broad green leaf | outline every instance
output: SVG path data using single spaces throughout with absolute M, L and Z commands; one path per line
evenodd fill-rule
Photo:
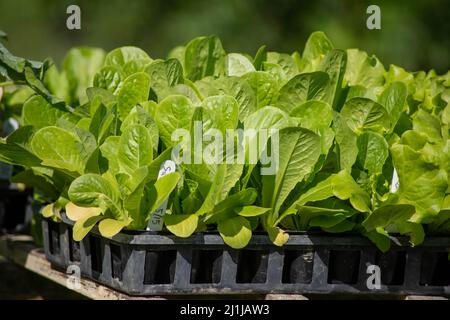
M 361 212 L 370 212 L 370 206 L 369 195 L 362 189 L 359 186 L 354 180 L 352 176 L 345 170 L 343 170 L 333 176 L 333 194 L 340 199 L 345 200 L 349 199 L 352 206 L 356 209 Z
M 240 216 L 247 217 L 253 217 L 262 215 L 266 213 L 271 210 L 270 208 L 266 208 L 255 206 L 243 206 L 245 207 L 240 207 L 235 209 L 234 211 Z
M 266 46 L 264 45 L 259 48 L 258 49 L 253 60 L 253 64 L 256 70 L 258 71 L 262 70 L 262 66 L 264 61 L 266 61 L 267 57 L 267 55 Z
M 427 136 L 430 141 L 434 142 L 438 142 L 442 140 L 442 135 L 441 128 L 442 126 L 438 118 L 421 109 L 413 116 L 413 129 Z
M 249 72 L 256 71 L 252 63 L 248 58 L 241 54 L 235 53 L 231 53 L 227 55 L 226 62 L 227 75 L 230 76 L 235 76 L 240 77 L 245 74 Z
M 22 111 L 22 125 L 26 126 L 30 125 L 37 129 L 42 128 L 46 126 L 50 126 L 55 124 L 57 120 L 63 116 L 68 114 L 68 112 L 50 104 L 42 96 L 34 95 L 24 103 Z
M 172 148 L 167 148 L 155 159 L 152 161 L 148 168 L 149 170 L 148 175 L 148 179 L 149 181 L 153 180 L 157 180 L 159 173 L 160 168 L 161 170 L 161 165 L 167 160 L 171 160 L 172 150 Z
M 107 163 L 108 167 L 111 172 L 118 172 L 119 170 L 118 148 L 120 137 L 118 136 L 109 136 L 105 141 L 100 147 L 101 155 L 105 158 L 107 159 Z
M 92 86 L 95 74 L 102 67 L 105 56 L 104 50 L 97 48 L 80 47 L 78 48 L 74 48 L 70 50 L 64 59 L 63 66 L 64 72 L 67 79 L 70 99 L 68 102 L 72 104 L 83 104 L 87 102 L 86 89 Z
M 181 83 L 183 83 L 183 70 L 182 66 L 178 60 L 174 59 L 170 59 L 162 62 L 162 60 L 155 61 L 148 65 L 145 70 L 150 76 L 150 84 L 151 88 L 157 95 L 158 99 L 162 99 L 164 92 L 167 87 L 171 87 Z
M 73 239 L 76 241 L 81 241 L 92 229 L 100 220 L 104 219 L 104 217 L 102 216 L 87 216 L 75 222 L 73 229 Z
M 279 131 L 279 142 L 275 139 L 271 138 L 271 143 L 272 151 L 277 155 L 276 164 L 276 170 L 274 175 L 266 175 L 262 176 L 263 187 L 262 188 L 262 206 L 272 208 L 275 220 L 281 206 L 295 186 L 311 173 L 319 157 L 321 149 L 320 150 L 319 136 L 308 130 L 301 128 L 286 128 Z M 274 148 L 278 142 L 278 154 Z
M 95 112 L 90 120 L 88 130 L 90 132 L 94 135 L 96 139 L 98 144 L 101 145 L 105 140 L 110 133 L 114 122 L 114 114 L 108 111 L 106 107 L 101 103 L 97 108 Z
M 157 152 L 158 148 L 159 138 L 159 131 L 155 121 L 148 111 L 142 107 L 138 105 L 133 108 L 128 115 L 123 121 L 121 125 L 121 131 L 124 132 L 126 128 L 130 126 L 141 125 L 147 128 L 151 138 L 151 142 L 153 147 L 154 152 Z
M 309 202 L 313 202 L 327 199 L 334 195 L 333 190 L 333 174 L 329 177 L 321 181 L 314 186 L 310 188 L 300 196 L 300 198 L 296 201 L 296 205 L 302 206 Z
M 131 75 L 136 73 L 145 71 L 146 66 L 150 63 L 148 59 L 135 59 L 137 60 L 133 60 L 129 61 L 123 65 L 122 70 L 124 77 L 127 77 Z
M 42 215 L 46 218 L 50 218 L 55 215 L 56 210 L 54 202 L 43 207 L 41 211 Z
M 347 124 L 352 131 L 356 133 L 359 133 L 364 130 L 370 130 L 381 133 L 387 132 L 390 128 L 390 121 L 389 116 L 386 110 L 383 106 L 372 100 L 365 98 L 360 98 L 353 98 L 347 101 L 341 111 L 341 115 L 346 119 Z
M 148 167 L 141 167 L 135 171 L 132 175 L 128 177 L 125 184 L 119 184 L 122 188 L 126 186 L 127 189 L 125 193 L 123 202 L 124 208 L 127 212 L 127 214 L 131 221 L 128 228 L 138 230 L 146 229 L 146 221 L 151 213 L 150 209 L 152 199 L 150 199 L 150 193 L 146 187 L 148 172 Z
M 408 145 L 404 141 L 400 141 L 400 143 L 396 143 L 390 148 L 393 159 L 394 167 L 396 168 L 400 182 L 398 192 L 401 202 L 414 205 L 416 209 L 416 214 L 411 218 L 411 222 L 427 222 L 431 220 L 433 216 L 437 215 L 440 210 L 448 185 L 448 174 L 444 168 L 425 162 L 421 152 L 415 150 Z
M 251 227 L 249 221 L 243 217 L 238 216 L 227 220 L 220 221 L 217 227 L 220 234 L 226 244 L 235 249 L 240 249 L 245 247 L 249 242 L 251 238 L 252 234 Z
M 255 202 L 257 194 L 255 189 L 245 189 L 227 197 L 216 205 L 212 211 L 208 213 L 204 216 L 203 220 L 208 223 L 217 223 L 218 221 L 227 219 L 236 215 L 235 210 L 245 207 L 249 206 Z
M 98 207 L 105 211 L 110 209 L 114 217 L 118 219 L 123 218 L 123 213 L 119 201 L 120 196 L 118 190 L 107 180 L 101 176 L 96 174 L 86 174 L 79 177 L 73 181 L 68 191 L 69 196 L 71 201 L 78 206 L 91 207 Z
M 233 97 L 226 95 L 220 96 L 212 96 L 205 99 L 202 104 L 204 110 L 203 115 L 203 132 L 205 135 L 209 134 L 208 129 L 219 130 L 222 134 L 225 138 L 226 129 L 235 129 L 238 123 L 238 115 L 239 111 L 237 102 Z
M 92 116 L 96 111 L 98 107 L 102 104 L 106 106 L 108 110 L 111 110 L 116 101 L 116 97 L 110 92 L 105 89 L 100 88 L 96 87 L 89 87 L 86 92 L 90 103 L 89 110 L 89 114 Z
M 118 147 L 118 157 L 120 168 L 129 175 L 139 168 L 145 166 L 150 165 L 153 159 L 153 149 L 149 130 L 140 124 L 126 127 L 120 138 Z
M 296 63 L 292 56 L 288 54 L 275 52 L 268 52 L 267 55 L 267 60 L 266 58 L 267 63 L 271 63 L 276 65 L 280 67 L 282 72 L 283 78 L 288 80 L 298 74 L 299 71 Z
M 229 193 L 232 189 L 240 180 L 243 172 L 244 166 L 243 164 L 237 164 L 227 164 L 226 167 L 226 172 L 224 182 L 222 186 L 222 189 L 220 193 L 220 199 L 223 199 L 228 196 Z
M 312 73 L 303 73 L 296 76 L 287 82 L 280 90 L 277 106 L 283 110 L 289 113 L 297 106 L 309 100 L 327 100 L 329 81 L 329 77 L 327 73 L 323 72 L 314 72 Z
M 337 106 L 340 96 L 342 88 L 342 83 L 346 67 L 347 60 L 347 56 L 346 52 L 342 50 L 338 50 L 334 49 L 326 54 L 319 67 L 320 71 L 326 72 L 330 78 L 328 89 L 329 91 L 327 95 L 327 102 L 336 110 L 338 106 Z
M 223 192 L 223 188 L 227 174 L 227 164 L 221 164 L 217 165 L 217 169 L 211 182 L 210 187 L 203 203 L 200 209 L 196 213 L 196 215 L 203 215 L 209 212 L 221 201 L 222 201 L 224 196 Z
M 268 62 L 264 62 L 263 65 L 263 70 L 268 73 L 272 75 L 280 86 L 284 85 L 290 78 L 288 78 L 284 72 L 281 66 L 277 64 Z
M 294 126 L 298 123 L 292 119 L 291 119 L 287 113 L 275 107 L 269 106 L 260 109 L 249 115 L 244 121 L 244 129 L 253 129 L 257 130 L 266 129 L 277 129 L 279 130 L 290 126 Z
M 188 98 L 180 95 L 174 95 L 166 98 L 160 102 L 156 110 L 155 119 L 159 129 L 161 139 L 167 147 L 175 145 L 175 141 L 172 141 L 172 134 L 178 129 L 182 129 L 189 130 L 191 123 L 191 119 L 194 112 L 194 108 Z
M 362 222 L 362 227 L 363 225 L 368 232 L 379 227 L 384 228 L 392 224 L 409 220 L 415 212 L 414 206 L 410 205 L 402 204 L 404 205 L 389 205 L 383 206 L 379 208 L 374 211 Z
M 323 32 L 313 32 L 308 38 L 304 49 L 302 55 L 299 68 L 301 72 L 307 72 L 316 71 L 319 67 L 320 63 L 326 54 L 334 48 L 331 42 Z
M 130 223 L 127 221 L 120 221 L 113 219 L 108 218 L 108 219 L 101 220 L 98 226 L 100 234 L 104 237 L 109 238 L 111 238 L 121 231 L 121 230 L 125 227 Z
M 116 91 L 124 80 L 124 76 L 119 67 L 115 66 L 104 66 L 98 71 L 94 77 L 93 84 L 95 87 L 100 88 L 107 90 L 112 93 L 116 93 Z
M 335 226 L 347 219 L 346 215 L 342 213 L 337 213 L 329 216 L 321 215 L 311 218 L 309 222 L 310 227 L 330 228 Z
M 85 164 L 89 155 L 85 150 L 81 140 L 73 133 L 58 127 L 51 126 L 43 128 L 36 132 L 32 139 L 31 143 L 33 152 L 35 154 L 42 160 L 42 164 L 48 166 L 63 169 L 74 172 L 83 173 Z
M 63 107 L 67 104 L 59 98 L 51 94 L 45 86 L 40 78 L 34 69 L 27 64 L 23 69 L 23 74 L 26 82 L 29 87 L 33 89 L 36 93 L 44 97 L 48 101 L 52 104 L 58 105 L 61 107 Z M 42 70 L 38 72 L 42 74 Z M 0 70 L 1 73 L 1 67 Z
M 364 168 L 368 170 L 370 174 L 377 174 L 381 173 L 385 162 L 389 154 L 388 144 L 384 138 L 380 134 L 373 132 L 367 131 L 369 132 L 364 132 L 359 136 L 357 141 L 358 149 L 358 160 L 362 166 Z
M 285 112 L 276 107 L 266 106 L 256 111 L 247 117 L 244 121 L 244 129 L 249 130 L 247 135 L 243 137 L 244 150 L 246 151 L 246 160 L 254 164 L 258 159 L 253 159 L 256 153 L 259 159 L 259 154 L 265 147 L 267 140 L 272 133 L 272 130 L 280 130 L 284 128 L 297 125 L 297 121 L 292 118 Z M 267 136 L 265 140 L 263 135 L 252 135 L 250 129 L 254 129 L 254 132 L 261 133 L 265 128 L 267 131 Z M 255 148 L 259 148 L 259 152 L 254 152 Z M 251 154 L 249 150 L 254 150 Z M 251 160 L 250 158 L 253 153 L 253 157 Z
M 184 79 L 184 83 L 175 85 L 171 87 L 167 87 L 162 91 L 158 97 L 158 101 L 161 101 L 167 97 L 174 95 L 181 95 L 186 97 L 195 105 L 199 105 L 204 97 L 200 93 L 198 89 L 195 84 L 188 79 Z
M 147 177 L 148 173 L 148 166 L 142 166 L 137 169 L 133 172 L 129 174 L 123 173 L 117 173 L 116 175 L 116 179 L 119 183 L 121 188 L 126 188 L 127 192 L 127 194 L 132 193 L 134 193 L 138 187 L 142 184 L 144 184 L 148 181 Z
M 347 49 L 347 64 L 345 73 L 344 80 L 349 86 L 354 86 L 359 85 L 368 88 L 377 86 L 381 86 L 384 82 L 384 77 L 385 71 L 384 67 L 380 62 L 375 56 L 368 56 L 366 52 L 355 49 Z
M 117 93 L 117 105 L 119 116 L 121 120 L 125 119 L 133 107 L 140 103 L 148 100 L 150 87 L 150 78 L 147 74 L 143 72 L 139 72 L 129 76 L 124 81 Z
M 183 65 L 184 65 L 185 47 L 183 46 L 176 46 L 176 47 L 169 51 L 169 53 L 167 57 L 167 59 L 177 59 Z
M 379 227 L 369 232 L 365 232 L 364 235 L 370 239 L 378 248 L 379 250 L 383 252 L 387 252 L 390 248 L 390 239 L 388 234 L 383 228 Z
M 423 227 L 422 224 L 410 222 L 408 221 L 399 221 L 396 225 L 397 229 L 401 235 L 409 235 L 410 237 L 410 243 L 412 247 L 419 245 L 424 241 L 425 237 L 425 232 Z
M 217 76 L 225 74 L 225 60 L 226 54 L 219 39 L 213 35 L 209 37 L 199 37 L 194 39 L 187 44 L 185 48 L 184 67 L 186 75 L 190 80 L 195 81 L 207 76 Z
M 162 205 L 164 201 L 168 199 L 168 198 L 172 192 L 176 187 L 181 177 L 179 173 L 173 172 L 162 177 L 157 180 L 154 185 L 155 195 L 154 200 L 151 211 L 154 211 Z
M 344 220 L 330 227 L 322 227 L 322 230 L 326 232 L 333 233 L 341 233 L 353 230 L 356 224 L 356 223 L 353 222 L 349 220 Z
M 0 161 L 10 164 L 20 165 L 26 167 L 33 167 L 41 165 L 41 161 L 33 152 L 31 147 L 31 143 L 34 132 L 34 129 L 30 126 L 24 126 L 20 127 L 12 133 L 5 139 L 4 138 L 0 139 Z
M 409 85 L 413 80 L 414 82 L 414 77 L 412 73 L 408 72 L 404 69 L 398 66 L 391 64 L 388 71 L 386 72 L 385 77 L 387 84 L 397 82 L 403 82 L 405 85 Z
M 338 147 L 339 165 L 341 169 L 351 170 L 351 169 L 357 158 L 358 153 L 357 140 L 357 135 L 350 128 L 347 124 L 346 119 L 339 113 L 335 112 L 334 115 L 333 128 L 335 132 L 335 136 Z
M 314 100 L 310 100 L 296 107 L 290 112 L 290 116 L 294 117 L 299 119 L 299 125 L 304 128 L 312 130 L 317 130 L 321 129 L 328 128 L 333 120 L 333 112 L 331 108 L 327 103 L 320 101 Z
M 235 98 L 239 106 L 239 120 L 244 121 L 246 117 L 257 109 L 257 99 L 256 94 L 251 87 L 247 81 L 242 78 L 236 77 L 222 77 L 212 81 L 208 81 L 206 85 L 203 89 L 199 88 L 205 96 L 211 96 L 215 95 L 224 94 L 229 95 Z M 195 82 L 200 85 L 205 84 L 205 82 Z
M 90 132 L 89 130 L 91 122 L 91 119 L 87 118 L 82 118 L 76 123 L 76 127 L 83 130 L 83 131 L 87 131 Z
M 198 224 L 198 216 L 194 214 L 185 214 L 181 215 L 171 214 L 166 214 L 164 217 L 164 222 L 168 230 L 172 233 L 179 237 L 184 238 L 191 236 L 197 228 Z
M 77 221 L 86 217 L 89 216 L 89 217 L 99 215 L 102 213 L 102 209 L 94 207 L 82 207 L 78 206 L 71 202 L 69 202 L 65 207 L 65 211 L 68 218 L 73 221 Z
M 319 201 L 310 205 L 298 205 L 297 208 L 298 212 L 296 217 L 297 225 L 299 230 L 308 230 L 310 226 L 310 222 L 314 219 L 320 218 L 326 221 L 330 220 L 330 225 L 335 225 L 340 223 L 338 222 L 353 215 L 355 212 L 351 210 L 348 206 L 342 205 L 341 201 L 333 198 L 323 201 Z M 332 221 L 338 216 L 339 221 Z
M 191 179 L 184 179 L 181 191 L 176 195 L 181 199 L 181 207 L 177 207 L 182 213 L 190 214 L 194 213 L 201 207 L 203 200 L 199 190 L 199 183 Z M 176 214 L 178 212 L 175 210 Z M 204 221 L 201 222 L 204 223 Z
M 117 67 L 121 69 L 124 65 L 130 61 L 134 60 L 138 60 L 142 59 L 147 60 L 150 62 L 152 61 L 148 54 L 141 49 L 136 47 L 130 46 L 125 46 L 123 47 L 117 48 L 113 50 L 106 55 L 104 65 L 107 66 L 113 66 Z
M 390 118 L 390 125 L 392 131 L 394 129 L 404 109 L 406 103 L 407 93 L 407 87 L 403 83 L 399 82 L 394 82 L 384 90 L 378 100 L 378 101 L 386 110 Z
M 279 86 L 274 76 L 267 72 L 261 71 L 256 71 L 254 72 L 250 72 L 243 75 L 243 79 L 246 80 L 254 92 L 256 96 L 258 109 L 266 106 L 270 105 L 276 101 L 278 92 L 279 90 Z
M 271 227 L 267 229 L 267 230 L 269 237 L 273 244 L 280 247 L 287 243 L 289 239 L 289 234 L 277 227 Z
M 52 201 L 58 198 L 61 192 L 57 185 L 58 184 L 55 177 L 41 173 L 42 170 L 48 170 L 51 172 L 55 171 L 49 168 L 39 167 L 34 167 L 31 169 L 26 169 L 19 172 L 9 179 L 14 183 L 21 183 L 25 185 L 29 188 L 33 188 L 35 193 L 40 195 L 44 201 Z

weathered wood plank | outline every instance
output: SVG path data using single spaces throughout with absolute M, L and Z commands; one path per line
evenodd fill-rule
M 407 296 L 406 295 L 405 300 L 448 300 L 448 298 L 436 296 L 426 296 L 414 295 L 410 295 L 412 296 Z
M 0 254 L 15 263 L 20 265 L 29 270 L 59 284 L 67 287 L 67 282 L 70 276 L 63 272 L 51 268 L 50 264 L 46 259 L 42 249 L 36 248 L 32 242 L 31 236 L 15 236 L 4 236 L 0 237 Z M 132 297 L 121 293 L 87 279 L 81 278 L 79 288 L 70 289 L 89 298 L 99 300 L 117 300 L 144 299 L 159 300 L 165 298 L 157 297 Z

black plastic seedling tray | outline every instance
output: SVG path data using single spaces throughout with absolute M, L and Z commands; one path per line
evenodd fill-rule
M 432 295 L 450 296 L 450 264 L 448 257 L 450 246 L 450 237 L 430 237 L 419 247 L 411 248 L 406 237 L 393 237 L 393 245 L 388 253 L 383 254 L 366 238 L 356 235 L 334 235 L 319 233 L 291 233 L 288 243 L 282 248 L 273 245 L 265 234 L 255 234 L 247 247 L 241 250 L 234 250 L 224 244 L 220 236 L 215 233 L 200 233 L 185 239 L 178 238 L 170 234 L 150 232 L 122 232 L 110 239 L 102 237 L 96 229 L 92 231 L 79 243 L 72 240 L 71 222 L 57 223 L 43 219 L 44 244 L 46 256 L 53 266 L 65 269 L 71 265 L 79 265 L 82 275 L 100 283 L 131 295 L 198 294 L 257 294 L 280 293 L 314 294 L 329 293 L 364 294 Z M 379 287 L 373 279 L 373 269 L 370 265 L 379 266 L 381 283 Z

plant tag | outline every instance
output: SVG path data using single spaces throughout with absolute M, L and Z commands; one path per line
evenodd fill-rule
M 395 193 L 398 190 L 399 186 L 399 180 L 397 172 L 395 168 L 394 168 L 392 180 L 391 185 L 391 193 Z
M 161 231 L 163 226 L 163 217 L 166 211 L 167 207 L 167 203 L 168 199 L 166 199 L 158 209 L 153 212 L 148 223 L 147 228 L 148 231 Z M 158 179 L 170 173 L 175 172 L 176 168 L 175 162 L 171 160 L 167 160 L 162 164 L 158 175 Z

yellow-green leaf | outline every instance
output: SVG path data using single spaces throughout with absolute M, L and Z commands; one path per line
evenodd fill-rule
M 235 212 L 239 215 L 245 217 L 253 217 L 262 215 L 271 210 L 271 208 L 267 208 L 255 206 L 243 206 L 245 207 L 240 207 L 235 209 Z
M 65 211 L 68 218 L 73 221 L 77 221 L 83 218 L 88 217 L 100 215 L 102 213 L 102 209 L 101 208 L 93 207 L 82 207 L 78 206 L 71 202 L 69 202 L 65 207 Z
M 109 238 L 113 237 L 115 235 L 120 232 L 123 228 L 130 224 L 129 223 L 128 221 L 121 221 L 113 219 L 105 219 L 99 222 L 99 230 L 102 236 Z
M 239 216 L 233 218 L 221 221 L 218 224 L 218 230 L 225 243 L 231 247 L 235 249 L 240 249 L 245 247 L 249 242 L 251 238 L 252 234 L 250 222 L 246 218 Z
M 103 219 L 103 216 L 93 216 L 91 217 L 86 217 L 81 219 L 76 222 L 73 228 L 73 239 L 76 241 L 81 241 L 89 232 L 95 225 L 97 222 Z
M 279 246 L 283 246 L 289 239 L 289 234 L 287 233 L 283 230 L 277 227 L 271 227 L 267 229 L 267 230 L 270 239 L 275 245 Z
M 198 224 L 198 215 L 181 214 L 183 215 L 169 214 L 164 216 L 164 221 L 168 230 L 177 236 L 184 238 L 188 237 L 194 233 L 197 228 Z

